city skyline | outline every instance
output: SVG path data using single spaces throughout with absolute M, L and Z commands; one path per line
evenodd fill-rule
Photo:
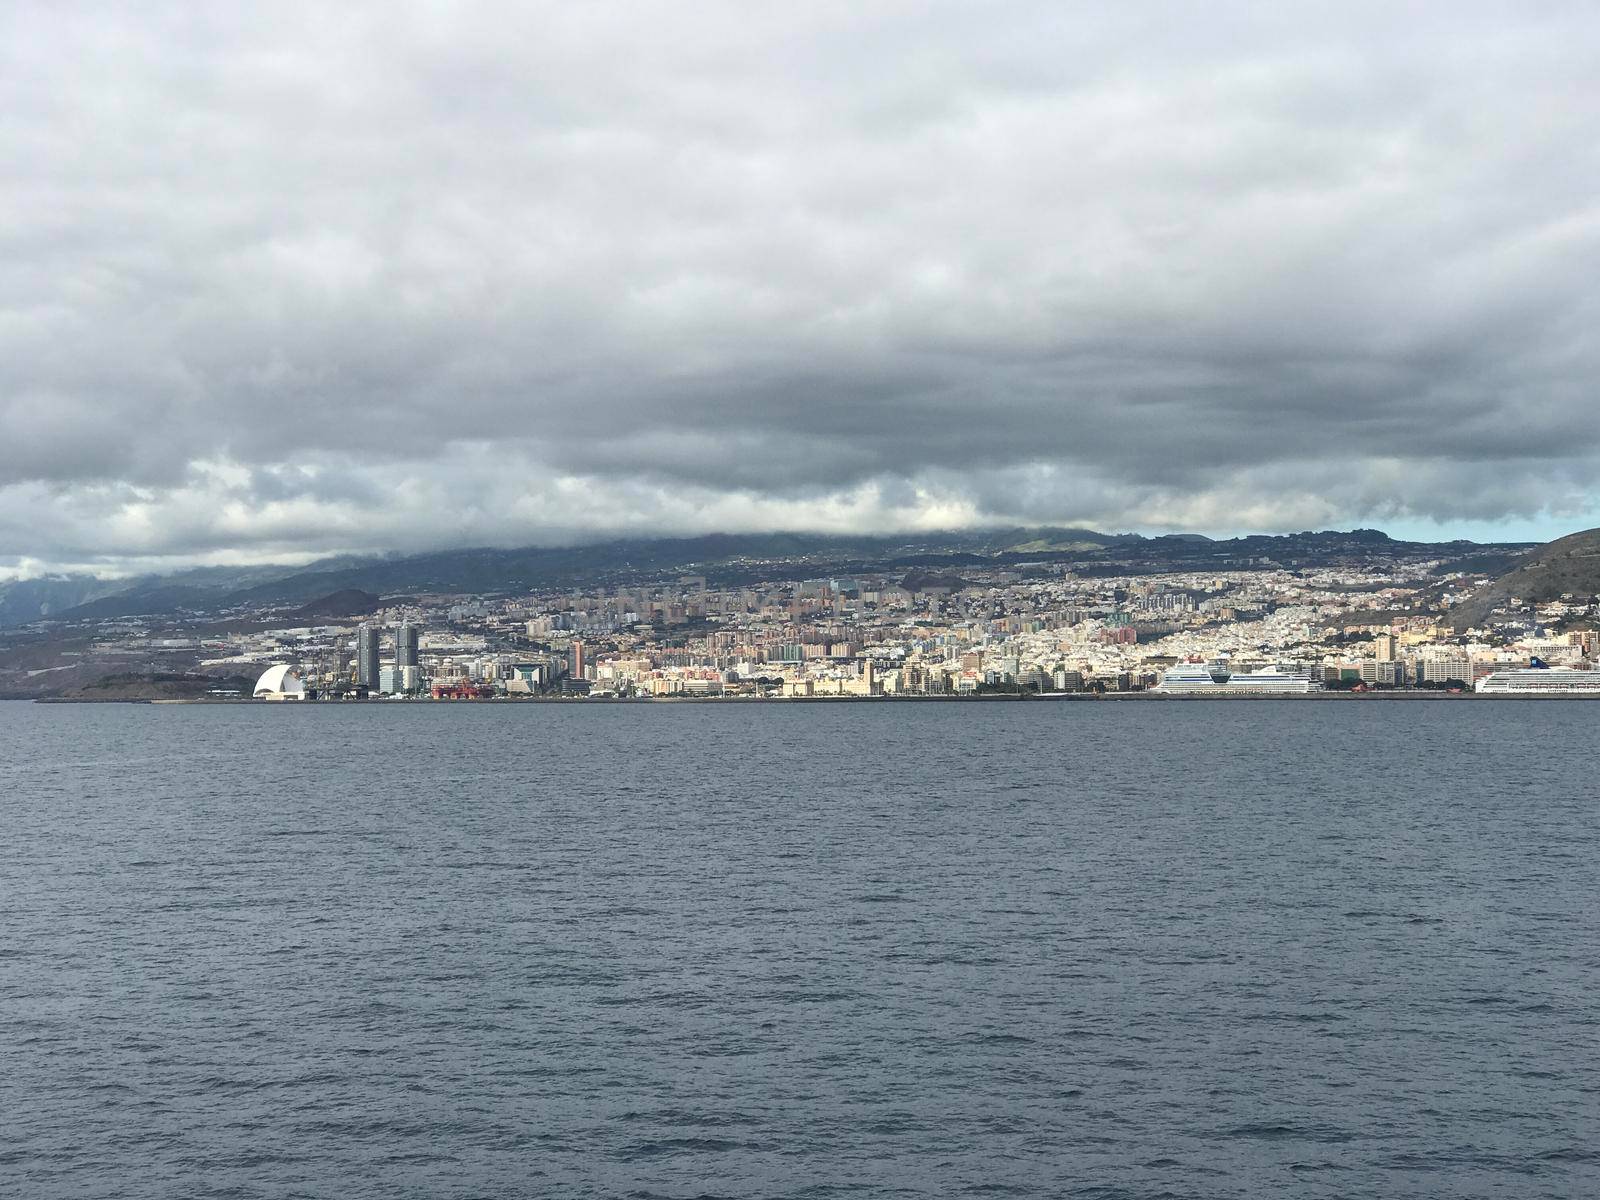
M 367 576 L 314 570 L 249 591 L 127 592 L 11 627 L 0 695 L 63 699 L 562 700 L 1260 696 L 1435 697 L 1462 693 L 1600 695 L 1600 577 L 1592 570 L 1600 530 L 1535 548 L 1402 542 L 1364 531 L 1236 541 L 1011 539 L 904 545 L 788 539 L 674 544 L 668 550 L 724 551 L 720 561 L 694 560 L 635 543 L 519 584 L 530 560 L 471 554 L 433 563 L 432 577 L 418 564 L 390 564 Z M 479 586 L 448 572 L 472 563 Z
M 956 572 L 827 571 L 809 578 L 752 578 L 736 585 L 674 571 L 599 588 L 539 588 L 521 595 L 368 597 L 364 617 L 304 624 L 306 609 L 234 609 L 228 632 L 209 614 L 92 617 L 97 652 L 121 663 L 153 654 L 150 688 L 179 685 L 215 699 L 639 699 L 1016 698 L 1022 696 L 1395 696 L 1555 691 L 1568 696 L 1600 694 L 1599 596 L 1585 588 L 1556 595 L 1494 598 L 1474 560 L 1431 557 L 1419 546 L 1355 539 L 1320 564 L 1270 563 L 1254 557 L 1146 571 L 1079 569 L 1061 562 L 966 563 Z M 78 693 L 78 699 L 132 685 L 125 673 Z

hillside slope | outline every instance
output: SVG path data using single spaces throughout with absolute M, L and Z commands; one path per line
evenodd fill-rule
M 327 559 L 298 568 L 200 569 L 165 577 L 148 576 L 113 585 L 72 605 L 54 604 L 48 615 L 64 622 L 131 616 L 301 608 L 340 593 L 366 593 L 362 598 L 430 594 L 504 595 L 553 588 L 620 585 L 683 574 L 704 575 L 716 586 L 742 586 L 761 580 L 864 574 L 903 574 L 909 570 L 958 573 L 968 569 L 1057 563 L 1086 574 L 1131 575 L 1167 572 L 1307 569 L 1398 570 L 1421 563 L 1490 572 L 1520 559 L 1526 545 L 1398 542 L 1375 530 L 1319 531 L 1214 540 L 1193 535 L 1103 534 L 1088 529 L 1044 527 L 847 536 L 800 533 L 717 534 L 688 538 L 637 538 L 565 547 L 472 548 L 399 556 Z M 33 596 L 10 624 L 21 624 L 39 617 L 40 600 Z
M 1600 529 L 1591 529 L 1569 535 L 1530 550 L 1516 565 L 1452 611 L 1452 623 L 1458 628 L 1466 628 L 1479 623 L 1492 611 L 1513 598 L 1532 603 L 1552 600 L 1569 593 L 1585 598 L 1600 593 Z

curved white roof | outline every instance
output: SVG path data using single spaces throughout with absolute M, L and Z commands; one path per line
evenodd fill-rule
M 298 675 L 287 664 L 277 664 L 267 669 L 258 679 L 252 693 L 254 696 L 287 694 L 296 695 L 304 693 L 304 686 Z

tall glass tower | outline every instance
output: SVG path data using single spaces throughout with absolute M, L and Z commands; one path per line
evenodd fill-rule
M 374 625 L 362 624 L 357 630 L 356 651 L 357 684 L 376 691 L 379 685 L 379 659 L 381 630 Z
M 419 632 L 417 627 L 409 623 L 403 623 L 396 628 L 396 645 L 395 664 L 398 669 L 418 666 L 418 648 Z

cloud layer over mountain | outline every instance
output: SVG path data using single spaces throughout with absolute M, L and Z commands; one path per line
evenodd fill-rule
M 1213 531 L 1403 522 L 1576 524 L 1597 508 L 1600 206 L 1600 10 L 1588 5 L 1133 5 L 1073 12 L 1058 3 L 569 4 L 65 5 L 18 1 L 0 13 L 0 572 L 57 564 L 151 564 L 709 529 L 935 527 L 994 520 Z

